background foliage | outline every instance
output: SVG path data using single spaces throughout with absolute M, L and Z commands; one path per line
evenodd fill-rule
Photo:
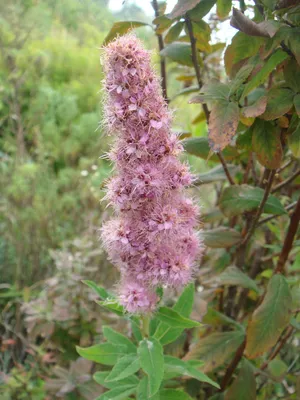
M 181 135 L 188 158 L 197 177 L 193 193 L 203 207 L 202 227 L 207 250 L 196 277 L 196 292 L 189 286 L 178 301 L 178 293 L 166 293 L 159 312 L 154 316 L 147 333 L 157 349 L 155 375 L 147 363 L 147 341 L 141 341 L 138 352 L 145 375 L 158 377 L 151 385 L 150 395 L 155 399 L 163 378 L 165 382 L 159 393 L 160 399 L 266 399 L 295 399 L 299 398 L 299 300 L 300 136 L 300 10 L 297 0 L 262 0 L 254 2 L 219 0 L 179 0 L 171 12 L 167 14 L 164 3 L 153 2 L 157 17 L 151 22 L 137 6 L 127 5 L 121 14 L 112 15 L 105 0 L 92 1 L 56 0 L 6 2 L 1 0 L 0 31 L 0 138 L 1 176 L 0 254 L 1 356 L 0 393 L 2 399 L 95 399 L 107 388 L 115 399 L 130 398 L 147 399 L 146 377 L 138 382 L 137 367 L 128 340 L 114 360 L 105 357 L 105 351 L 117 341 L 115 332 L 123 332 L 138 345 L 142 337 L 136 320 L 123 315 L 114 300 L 98 305 L 93 301 L 113 296 L 90 282 L 94 280 L 110 289 L 118 278 L 99 247 L 97 230 L 108 213 L 101 202 L 103 181 L 110 175 L 110 165 L 100 157 L 107 151 L 108 141 L 101 130 L 101 107 L 99 46 L 134 26 L 148 48 L 160 50 L 152 55 L 162 76 L 163 91 L 174 112 L 174 129 Z M 127 377 L 116 374 L 107 383 L 108 368 L 124 355 L 131 368 Z M 236 33 L 229 44 L 221 40 L 223 25 L 230 18 Z M 87 356 L 85 348 L 93 344 L 100 346 L 94 356 Z M 82 349 L 80 354 L 89 360 L 77 356 L 75 345 Z M 123 384 L 128 388 L 112 392 Z M 218 381 L 221 391 L 211 384 Z M 159 352 L 163 345 L 165 357 Z M 156 369 L 164 363 L 165 370 Z

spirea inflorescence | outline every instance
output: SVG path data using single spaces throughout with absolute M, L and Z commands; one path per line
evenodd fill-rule
M 113 264 L 119 268 L 121 275 L 121 281 L 119 285 L 119 300 L 129 313 L 139 313 L 150 312 L 154 310 L 158 300 L 155 289 L 162 286 L 181 287 L 187 284 L 192 278 L 195 262 L 201 256 L 203 249 L 199 236 L 194 229 L 197 223 L 198 209 L 191 199 L 186 196 L 184 188 L 192 183 L 192 178 L 187 165 L 181 163 L 178 158 L 183 149 L 176 135 L 171 133 L 171 116 L 161 92 L 160 81 L 151 67 L 150 55 L 135 36 L 130 34 L 116 39 L 107 46 L 104 53 L 105 90 L 106 94 L 105 107 L 105 124 L 109 133 L 116 134 L 116 141 L 109 155 L 115 166 L 115 175 L 107 185 L 107 199 L 115 210 L 115 218 L 104 224 L 101 235 L 105 247 Z

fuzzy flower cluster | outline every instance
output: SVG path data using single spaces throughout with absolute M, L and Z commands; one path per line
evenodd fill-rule
M 192 178 L 187 165 L 181 163 L 177 158 L 183 149 L 176 135 L 171 133 L 171 116 L 166 103 L 161 94 L 160 81 L 151 67 L 150 55 L 135 36 L 130 34 L 116 39 L 105 48 L 104 63 L 105 80 L 104 85 L 106 94 L 105 107 L 105 121 L 108 132 L 116 135 L 116 141 L 109 155 L 115 166 L 115 175 L 108 184 L 106 198 L 114 208 L 116 217 L 102 226 L 101 236 L 111 261 L 121 271 L 121 281 L 119 285 L 119 301 L 129 313 L 141 313 L 154 311 L 157 302 L 156 287 L 167 286 L 177 288 L 187 284 L 192 278 L 195 262 L 201 255 L 203 249 L 201 241 L 194 230 L 198 216 L 198 209 L 184 193 L 184 188 L 192 183 Z

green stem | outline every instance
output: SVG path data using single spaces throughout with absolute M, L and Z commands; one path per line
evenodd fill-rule
M 142 333 L 145 338 L 149 337 L 149 333 L 150 319 L 150 315 L 148 314 L 146 314 L 141 317 L 142 323 Z

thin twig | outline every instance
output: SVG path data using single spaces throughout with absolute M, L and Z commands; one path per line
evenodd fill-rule
M 219 159 L 222 164 L 224 171 L 228 180 L 231 186 L 235 184 L 233 179 L 230 174 L 227 164 L 221 152 L 218 152 L 217 155 Z
M 258 179 L 256 171 L 256 162 L 255 155 L 252 151 L 250 156 L 251 156 L 253 161 L 252 162 L 251 166 L 253 179 L 254 180 L 254 184 L 256 187 L 258 183 Z
M 161 83 L 163 95 L 167 103 L 169 102 L 167 95 L 167 87 L 166 68 L 166 63 L 164 58 L 160 56 L 160 63 Z M 155 13 L 155 18 L 159 17 L 159 9 L 157 0 L 153 0 L 152 3 L 153 8 Z M 159 46 L 159 50 L 162 51 L 164 48 L 164 43 L 162 35 L 157 33 L 158 42 Z
M 243 183 L 246 184 L 248 182 L 249 174 L 249 173 L 251 169 L 253 160 L 252 155 L 252 151 L 249 156 L 248 162 L 246 168 L 243 179 Z
M 271 193 L 274 193 L 280 190 L 284 187 L 290 183 L 296 178 L 300 175 L 300 169 L 298 170 L 288 178 L 276 186 L 272 189 Z
M 192 23 L 188 15 L 186 15 L 185 18 L 186 25 L 188 30 L 191 43 L 192 59 L 196 75 L 197 81 L 200 90 L 203 85 L 203 83 L 199 66 L 197 58 L 197 54 L 196 39 L 193 32 L 193 28 Z M 234 181 L 231 176 L 225 160 L 221 152 L 218 152 L 217 155 L 219 159 L 222 164 L 224 171 L 228 180 L 231 185 L 234 185 Z M 207 124 L 209 124 L 209 114 L 210 114 L 208 109 L 207 104 L 203 103 L 202 106 L 204 112 L 206 117 Z
M 256 228 L 259 219 L 263 211 L 263 209 L 270 193 L 276 170 L 273 170 L 269 175 L 267 186 L 266 186 L 263 198 L 260 204 L 255 217 L 249 230 L 242 243 L 243 243 L 244 246 L 249 240 L 253 234 Z
M 263 219 L 262 219 L 258 222 L 257 226 L 259 226 L 265 223 L 270 221 L 271 220 L 283 215 L 285 215 L 286 214 L 282 214 L 280 215 L 272 215 Z M 296 206 L 297 202 L 297 201 L 294 202 L 285 207 L 285 210 L 288 211 L 292 209 Z
M 284 164 L 278 169 L 277 170 L 278 175 L 280 173 L 285 169 L 291 165 L 293 161 L 291 158 L 289 161 L 288 161 Z
M 276 273 L 282 273 L 284 269 L 285 264 L 288 258 L 290 252 L 292 248 L 293 242 L 297 232 L 299 224 L 300 218 L 300 196 L 299 198 L 296 207 L 293 213 L 290 218 L 290 222 L 283 246 L 280 254 L 275 272 Z
M 241 344 L 236 352 L 234 357 L 227 369 L 225 373 L 224 377 L 221 383 L 221 387 L 220 391 L 223 392 L 226 388 L 235 370 L 243 355 L 244 350 L 246 346 L 246 340 L 244 340 L 242 344 Z

